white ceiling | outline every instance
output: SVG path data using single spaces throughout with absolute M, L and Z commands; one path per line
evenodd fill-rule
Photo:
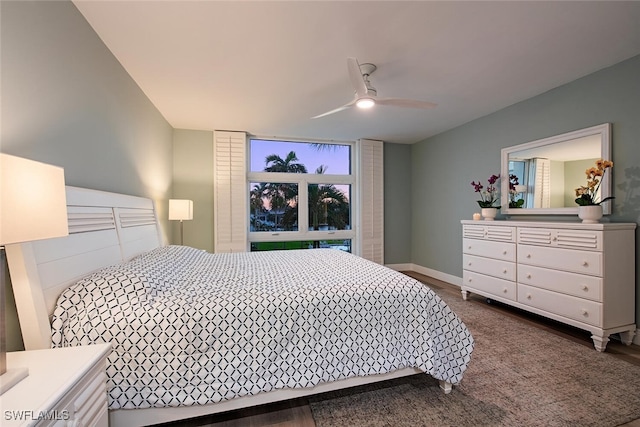
M 261 136 L 298 137 L 337 140 L 369 138 L 401 143 L 413 143 L 498 110 L 631 57 L 640 54 L 640 2 L 582 1 L 543 2 L 539 1 L 484 2 L 429 1 L 73 1 L 118 60 L 174 128 L 210 130 L 240 130 Z M 418 99 L 438 103 L 437 109 L 419 110 L 383 106 L 367 111 L 351 109 L 316 120 L 310 118 L 351 101 L 354 92 L 347 73 L 346 58 L 350 56 L 379 66 L 370 79 L 380 96 Z

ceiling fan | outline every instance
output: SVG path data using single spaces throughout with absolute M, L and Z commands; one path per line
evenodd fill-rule
M 419 109 L 427 109 L 434 108 L 436 104 L 429 102 L 411 99 L 380 97 L 377 96 L 377 90 L 370 84 L 369 77 L 377 68 L 374 64 L 368 63 L 359 64 L 356 58 L 350 57 L 347 60 L 347 66 L 350 79 L 355 89 L 355 96 L 352 101 L 342 106 L 311 118 L 316 119 L 356 106 L 364 109 L 373 107 L 375 105 L 385 105 L 399 107 Z

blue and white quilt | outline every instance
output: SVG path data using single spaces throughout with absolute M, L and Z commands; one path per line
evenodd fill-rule
M 139 408 L 206 404 L 277 389 L 306 387 L 350 377 L 384 373 L 407 367 L 415 367 L 441 380 L 459 383 L 470 360 L 474 342 L 465 325 L 431 289 L 410 277 L 348 253 L 333 249 L 325 249 L 219 254 L 211 254 L 190 247 L 166 246 L 141 255 L 128 262 L 100 270 L 67 289 L 59 299 L 52 322 L 54 347 L 110 342 L 114 348 L 108 359 L 107 371 L 110 409 Z

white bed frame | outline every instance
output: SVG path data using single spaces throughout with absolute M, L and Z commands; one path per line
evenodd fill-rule
M 139 254 L 164 244 L 154 204 L 151 199 L 67 186 L 66 191 L 70 234 L 66 237 L 11 245 L 7 245 L 6 251 L 25 349 L 32 350 L 51 347 L 51 316 L 60 293 L 80 278 L 101 268 L 128 260 Z M 320 384 L 312 388 L 296 389 L 281 389 L 213 404 L 195 406 L 110 410 L 109 417 L 111 426 L 141 426 L 212 414 L 290 399 L 411 375 L 422 372 L 414 368 L 407 368 L 386 374 L 364 376 Z M 451 383 L 440 381 L 440 387 L 448 394 L 452 388 Z

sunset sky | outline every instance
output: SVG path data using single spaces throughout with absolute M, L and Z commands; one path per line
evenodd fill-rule
M 316 148 L 305 143 L 287 142 L 264 140 L 252 139 L 250 147 L 251 153 L 251 171 L 256 172 L 263 171 L 265 167 L 265 159 L 268 155 L 277 154 L 284 160 L 290 151 L 294 151 L 299 159 L 298 162 L 305 165 L 309 173 L 313 173 L 319 165 L 324 165 L 329 166 L 325 174 L 349 174 L 349 145 L 338 145 L 331 149 L 325 150 L 317 150 Z

